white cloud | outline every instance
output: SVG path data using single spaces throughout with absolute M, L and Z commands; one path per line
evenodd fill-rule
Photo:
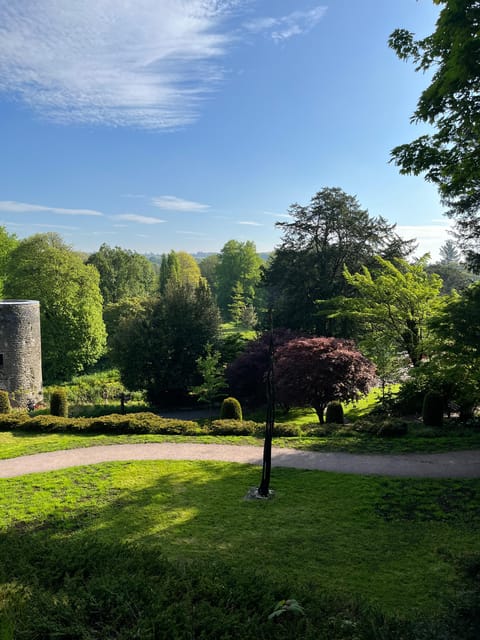
M 83 0 L 79 2 L 60 2 L 56 0 L 23 0 L 19 2 L 0 0 L 0 91 L 15 97 L 48 119 L 65 123 L 76 122 L 155 129 L 172 129 L 196 121 L 201 103 L 222 76 L 220 61 L 232 39 L 224 23 L 234 8 L 247 4 L 248 0 L 107 0 Z
M 45 212 L 63 215 L 73 215 L 96 216 L 103 216 L 104 214 L 98 211 L 86 209 L 76 209 L 52 207 L 45 205 L 32 204 L 13 201 L 0 201 L 0 211 L 6 211 L 12 213 L 26 213 Z
M 318 24 L 328 9 L 324 6 L 318 6 L 306 11 L 295 11 L 285 16 L 277 17 L 267 17 L 257 18 L 245 23 L 244 28 L 251 33 L 263 33 L 268 35 L 276 42 L 281 42 L 289 39 L 294 36 L 303 34 L 308 32 Z
M 151 202 L 154 206 L 163 210 L 182 212 L 199 212 L 209 210 L 209 205 L 199 203 L 192 201 L 182 199 L 174 196 L 165 195 L 152 198 Z
M 152 225 L 157 224 L 163 223 L 166 221 L 161 219 L 134 214 L 120 214 L 114 217 L 117 219 L 129 221 L 130 222 L 134 222 L 142 224 Z
M 257 222 L 251 221 L 237 221 L 237 224 L 241 225 L 256 226 L 260 227 L 261 226 L 265 226 L 262 224 Z

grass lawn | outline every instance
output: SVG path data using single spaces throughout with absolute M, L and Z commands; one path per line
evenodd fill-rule
M 479 551 L 480 515 L 480 480 L 461 481 L 388 479 L 274 468 L 271 481 L 276 493 L 272 501 L 244 501 L 248 488 L 259 484 L 259 468 L 219 462 L 155 462 L 113 463 L 4 480 L 0 494 L 0 625 L 0 637 L 123 638 L 254 638 L 407 638 L 407 635 L 361 634 L 359 621 L 355 633 L 321 627 L 346 618 L 345 610 L 336 618 L 334 603 L 330 605 L 331 622 L 323 609 L 326 597 L 349 604 L 351 618 L 356 619 L 354 602 L 366 602 L 388 616 L 413 620 L 440 612 L 445 601 L 455 594 L 455 557 Z M 282 623 L 268 627 L 268 610 L 280 598 L 297 598 L 308 613 L 295 633 Z M 203 617 L 224 616 L 230 610 L 219 634 L 160 634 L 162 615 L 179 616 L 178 626 L 200 624 Z M 102 622 L 97 635 L 85 633 L 93 610 Z M 221 603 L 222 612 L 204 612 L 210 597 Z M 58 635 L 35 635 L 29 629 L 42 629 L 42 625 Z M 259 633 L 238 630 L 250 620 Z M 238 614 L 237 632 L 224 631 Z M 6 635 L 5 629 L 15 629 L 18 635 Z M 115 610 L 114 621 L 103 619 Z M 148 630 L 138 631 L 148 618 Z M 113 633 L 110 623 L 124 630 Z

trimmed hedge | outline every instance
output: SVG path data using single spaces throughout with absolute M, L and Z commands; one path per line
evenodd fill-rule
M 49 432 L 121 434 L 156 434 L 195 435 L 205 433 L 196 422 L 163 418 L 148 412 L 122 415 L 114 414 L 98 418 L 67 418 L 48 415 L 39 415 L 30 418 L 27 413 L 17 412 L 0 416 L 0 430 L 5 431 L 15 430 Z
M 258 435 L 261 431 L 261 424 L 251 421 L 246 421 L 230 419 L 213 420 L 208 430 L 210 434 L 215 435 Z

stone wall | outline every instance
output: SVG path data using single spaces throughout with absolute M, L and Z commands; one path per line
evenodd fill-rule
M 39 301 L 30 300 L 0 300 L 0 389 L 7 390 L 10 394 L 13 406 L 28 406 L 43 400 L 42 385 L 40 315 Z

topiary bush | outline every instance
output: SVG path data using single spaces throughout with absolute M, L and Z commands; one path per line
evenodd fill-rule
M 443 423 L 443 414 L 444 406 L 443 397 L 439 392 L 433 391 L 428 391 L 424 397 L 422 411 L 422 417 L 423 423 L 427 426 L 441 427 Z
M 233 397 L 228 397 L 223 400 L 221 407 L 220 414 L 220 420 L 226 419 L 241 420 L 243 419 L 242 408 L 239 401 Z
M 11 406 L 8 392 L 4 390 L 0 390 L 0 414 L 6 414 L 10 413 L 11 409 Z
M 68 408 L 67 395 L 65 389 L 58 389 L 52 393 L 50 399 L 50 411 L 52 416 L 68 417 Z
M 343 408 L 341 403 L 337 401 L 333 401 L 327 404 L 325 418 L 326 423 L 344 424 L 344 415 Z

